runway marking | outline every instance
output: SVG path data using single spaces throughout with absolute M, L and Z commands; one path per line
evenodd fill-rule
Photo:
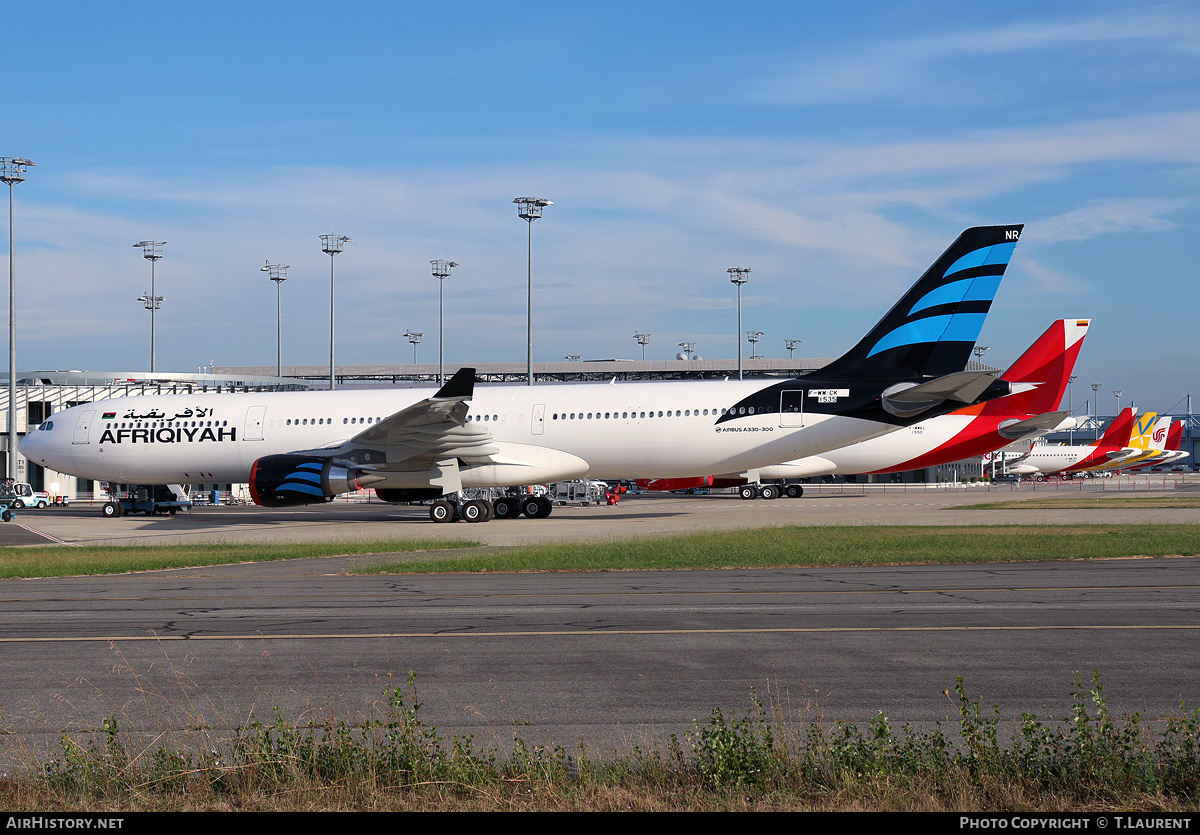
M 902 589 L 837 589 L 790 591 L 774 590 L 696 591 L 670 591 L 554 592 L 550 596 L 571 600 L 586 598 L 653 597 L 702 597 L 783 596 L 961 594 L 1011 592 L 1116 592 L 1162 590 L 1198 590 L 1200 584 L 1066 587 L 1010 587 Z M 176 601 L 305 600 L 394 601 L 435 602 L 447 600 L 497 600 L 515 598 L 547 598 L 547 592 L 503 592 L 456 593 L 442 592 L 382 594 L 374 591 L 357 594 L 237 595 L 172 595 L 104 597 L 105 602 Z M 0 598 L 0 604 L 56 602 L 91 602 L 100 599 L 93 595 L 82 597 L 53 596 Z
M 31 527 L 27 525 L 19 523 L 12 523 L 16 526 L 36 535 L 42 537 L 55 543 L 74 547 L 78 547 L 77 543 L 68 542 L 57 538 L 49 534 Z
M 1126 630 L 1149 631 L 1199 631 L 1200 625 L 1108 625 L 1060 625 L 1056 626 L 972 626 L 950 627 L 836 627 L 790 628 L 612 630 L 565 630 L 490 632 L 366 633 L 295 634 L 277 635 L 251 634 L 219 636 L 210 635 L 55 637 L 0 638 L 0 644 L 19 644 L 102 642 L 226 641 L 297 640 L 346 640 L 478 638 L 656 636 L 671 635 L 884 633 L 948 632 L 1084 631 L 1111 631 Z

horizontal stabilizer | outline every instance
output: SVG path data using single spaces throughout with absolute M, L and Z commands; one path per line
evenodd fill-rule
M 1062 430 L 1063 422 L 1069 419 L 1074 423 L 1069 411 L 1059 411 L 1046 413 L 1021 421 L 1010 423 L 1003 423 L 998 429 L 999 434 L 1006 439 L 1015 440 Z
M 992 373 L 980 371 L 964 371 L 952 373 L 920 384 L 897 384 L 884 391 L 881 403 L 886 412 L 902 417 L 909 417 L 938 406 L 948 400 L 965 404 L 973 402 L 997 381 Z

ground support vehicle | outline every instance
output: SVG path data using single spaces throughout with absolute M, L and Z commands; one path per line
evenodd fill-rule
M 161 514 L 174 515 L 180 510 L 190 510 L 193 505 L 187 490 L 178 485 L 132 485 L 124 494 L 109 492 L 110 500 L 101 508 L 105 518 L 114 518 L 129 514 L 142 513 L 146 515 L 157 515 Z
M 0 502 L 14 509 L 19 509 L 27 507 L 43 509 L 51 504 L 67 504 L 66 498 L 59 499 L 43 491 L 34 491 L 28 483 L 19 482 L 11 483 L 7 481 L 0 486 Z

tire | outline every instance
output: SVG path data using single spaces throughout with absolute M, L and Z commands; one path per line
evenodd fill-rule
M 522 512 L 527 518 L 534 519 L 541 519 L 549 516 L 554 505 L 547 499 L 543 497 L 530 497 L 523 501 L 522 506 Z
M 461 516 L 464 521 L 470 523 L 478 523 L 488 521 L 491 517 L 490 506 L 485 502 L 481 500 L 473 500 L 465 503 L 461 509 Z
M 792 499 L 803 497 L 803 487 L 800 485 L 787 485 L 784 489 L 784 494 L 787 498 Z
M 456 516 L 454 507 L 450 502 L 443 500 L 439 500 L 430 506 L 430 517 L 434 522 L 441 523 L 447 523 L 455 521 Z
M 739 494 L 743 500 L 752 500 L 758 498 L 758 491 L 754 485 L 748 484 L 739 488 Z
M 11 507 L 15 509 L 24 509 L 25 505 L 22 499 L 18 498 L 11 503 Z
M 760 489 L 760 495 L 763 500 L 773 500 L 779 497 L 780 491 L 776 485 L 769 484 L 767 485 L 763 485 Z
M 169 515 L 173 516 L 176 515 L 178 508 L 174 507 L 170 507 L 168 511 Z
M 8 522 L 12 520 L 13 516 L 12 511 L 6 507 L 0 515 L 0 519 L 4 522 Z
M 39 509 L 43 509 L 47 507 L 49 503 L 43 500 L 39 500 L 35 506 Z
M 121 516 L 121 506 L 116 502 L 109 501 L 102 507 L 102 513 L 105 518 L 116 518 Z
M 495 517 L 507 519 L 516 518 L 520 513 L 520 507 L 518 502 L 513 499 L 506 497 L 502 497 L 495 500 L 492 504 Z

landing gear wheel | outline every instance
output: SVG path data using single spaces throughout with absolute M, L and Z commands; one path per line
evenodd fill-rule
M 434 522 L 441 523 L 447 523 L 455 521 L 456 514 L 453 504 L 448 501 L 440 500 L 434 503 L 430 508 L 430 517 Z
M 769 485 L 763 485 L 760 489 L 760 495 L 763 500 L 772 500 L 778 498 L 780 494 L 780 490 L 777 486 L 768 484 Z
M 106 518 L 116 518 L 122 516 L 122 506 L 116 502 L 107 502 L 102 509 L 103 516 Z
M 497 499 L 492 502 L 495 518 L 511 519 L 519 516 L 521 512 L 520 503 L 515 499 L 507 497 L 502 497 Z
M 784 495 L 789 499 L 800 498 L 803 494 L 803 487 L 799 485 L 787 485 L 784 489 Z
M 749 484 L 742 486 L 739 490 L 739 494 L 743 500 L 752 500 L 758 497 L 758 491 L 754 485 Z
M 491 504 L 483 500 L 470 500 L 462 506 L 461 513 L 463 520 L 469 523 L 485 522 L 490 520 L 493 514 Z
M 552 510 L 553 505 L 549 500 L 543 497 L 531 497 L 524 500 L 522 504 L 522 512 L 527 518 L 534 519 L 538 519 L 548 517 Z

